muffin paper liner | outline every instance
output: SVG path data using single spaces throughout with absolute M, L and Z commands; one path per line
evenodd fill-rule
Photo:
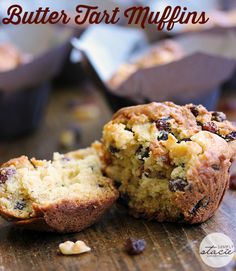
M 184 55 L 181 59 L 166 64 L 148 68 L 140 69 L 133 74 L 116 89 L 111 89 L 108 84 L 109 80 L 121 64 L 128 62 L 138 55 L 142 57 L 152 46 L 147 44 L 142 31 L 136 30 L 137 39 L 128 38 L 129 34 L 126 29 L 119 27 L 116 31 L 116 27 L 112 27 L 109 32 L 104 30 L 110 28 L 101 26 L 97 31 L 86 31 L 80 40 L 73 40 L 74 47 L 82 51 L 84 56 L 84 62 L 89 72 L 94 80 L 98 84 L 109 99 L 117 98 L 117 108 L 119 108 L 119 103 L 123 100 L 123 104 L 135 104 L 153 101 L 161 101 L 170 100 L 182 104 L 186 102 L 201 102 L 201 96 L 204 101 L 204 105 L 212 104 L 211 97 L 215 98 L 222 83 L 228 80 L 232 75 L 235 69 L 236 50 L 235 52 L 236 35 L 210 35 L 210 36 L 198 34 L 184 36 L 173 39 L 183 48 Z M 206 96 L 209 96 L 209 101 L 206 101 Z M 119 38 L 117 38 L 117 31 L 119 32 Z
M 1 131 L 0 138 L 10 138 L 29 133 L 35 130 L 41 122 L 47 102 L 50 89 L 50 81 L 59 73 L 71 47 L 70 42 L 72 32 L 67 29 L 49 26 L 23 25 L 25 26 L 2 27 L 0 30 L 0 42 L 10 42 L 23 52 L 31 56 L 29 62 L 18 66 L 17 68 L 6 72 L 0 72 L 0 123 Z
M 24 64 L 19 65 L 17 68 L 6 72 L 0 72 L 0 91 L 15 91 L 39 85 L 55 77 L 59 72 L 69 52 L 70 46 L 70 42 L 72 31 L 68 29 L 47 25 L 48 26 L 26 25 L 20 25 L 22 26 L 2 27 L 0 31 L 0 42 L 9 42 L 13 44 L 22 51 L 32 56 L 32 60 Z

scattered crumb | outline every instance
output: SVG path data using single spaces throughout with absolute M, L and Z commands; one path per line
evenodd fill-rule
M 146 246 L 146 244 L 145 240 L 141 239 L 128 238 L 125 243 L 125 248 L 126 252 L 130 255 L 137 255 L 141 253 L 145 250 Z
M 85 121 L 97 119 L 100 115 L 100 111 L 98 106 L 94 104 L 84 104 L 74 107 L 73 111 L 72 113 L 75 119 L 79 121 Z
M 76 146 L 79 141 L 81 137 L 81 133 L 82 133 L 80 128 L 78 127 L 70 127 L 72 128 L 65 129 L 61 134 L 59 140 L 59 144 L 61 148 L 66 149 L 70 149 Z
M 59 244 L 59 248 L 60 252 L 64 255 L 71 255 L 80 254 L 91 251 L 91 248 L 86 245 L 83 241 L 79 241 L 79 240 L 75 242 L 69 241 L 67 241 L 63 243 Z
M 74 146 L 75 144 L 75 137 L 74 133 L 70 130 L 66 130 L 62 132 L 60 136 L 59 143 L 60 147 L 65 148 L 63 149 L 68 149 Z

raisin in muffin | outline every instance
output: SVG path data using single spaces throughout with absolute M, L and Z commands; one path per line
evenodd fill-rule
M 62 155 L 55 153 L 52 161 L 29 159 L 25 156 L 11 160 L 0 167 L 0 212 L 2 216 L 13 221 L 18 225 L 33 229 L 64 232 L 77 232 L 89 226 L 98 220 L 104 213 L 114 202 L 118 198 L 118 193 L 114 187 L 110 179 L 103 176 L 101 170 L 101 163 L 94 147 Z
M 217 209 L 228 186 L 229 175 L 228 171 L 236 151 L 236 129 L 226 118 L 223 113 L 215 112 L 209 112 L 201 105 L 197 106 L 191 105 L 179 106 L 169 102 L 164 103 L 155 103 L 125 108 L 117 112 L 109 123 L 105 125 L 103 133 L 102 144 L 105 153 L 104 158 L 107 164 L 105 171 L 110 178 L 114 179 L 121 194 L 121 201 L 127 205 L 134 216 L 161 221 L 167 221 L 192 223 L 199 223 L 205 221 L 212 216 Z

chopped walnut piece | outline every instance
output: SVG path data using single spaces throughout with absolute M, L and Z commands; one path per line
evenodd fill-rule
M 65 255 L 71 255 L 80 254 L 91 251 L 91 248 L 86 245 L 83 241 L 76 241 L 75 243 L 71 241 L 67 241 L 65 242 L 60 244 L 59 247 L 60 252 Z

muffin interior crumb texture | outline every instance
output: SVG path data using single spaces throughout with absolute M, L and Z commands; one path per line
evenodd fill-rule
M 0 170 L 0 204 L 2 213 L 4 213 L 18 219 L 26 219 L 37 216 L 34 206 L 47 206 L 54 203 L 60 204 L 63 200 L 75 200 L 81 203 L 86 202 L 92 199 L 98 200 L 107 193 L 111 192 L 110 183 L 110 179 L 102 176 L 100 160 L 95 150 L 91 148 L 86 149 L 64 155 L 55 152 L 52 161 L 40 160 L 33 159 L 29 160 L 26 156 L 16 159 L 11 160 L 2 166 Z
M 122 109 L 115 114 L 112 121 L 104 127 L 102 143 L 104 148 L 106 163 L 106 174 L 115 181 L 117 187 L 121 193 L 120 201 L 129 207 L 133 215 L 150 219 L 155 219 L 159 221 L 200 222 L 210 217 L 218 207 L 228 182 L 228 171 L 231 159 L 235 153 L 235 142 L 236 136 L 235 127 L 228 121 L 223 113 L 215 112 L 209 112 L 202 106 L 187 105 L 182 107 L 169 102 L 164 103 L 155 103 Z M 208 207 L 209 211 L 205 212 Z

